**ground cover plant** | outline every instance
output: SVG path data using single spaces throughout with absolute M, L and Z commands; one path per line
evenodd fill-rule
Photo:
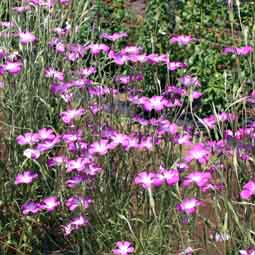
M 254 56 L 254 36 L 253 1 L 180 1 L 149 1 L 144 12 L 144 20 L 137 21 L 138 31 L 127 22 L 128 17 L 135 20 L 133 10 L 125 10 L 125 1 L 39 0 L 2 0 L 0 4 L 0 92 L 1 102 L 0 129 L 0 254 L 96 254 L 100 255 L 117 254 L 121 255 L 134 254 L 142 255 L 169 254 L 255 254 L 254 205 L 255 186 L 254 163 L 255 123 L 252 116 L 255 97 L 253 74 Z

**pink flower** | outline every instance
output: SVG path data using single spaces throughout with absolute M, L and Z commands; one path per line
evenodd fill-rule
M 252 46 L 248 45 L 246 45 L 246 46 L 238 48 L 239 47 L 228 47 L 224 48 L 223 52 L 225 53 L 223 54 L 228 54 L 230 53 L 235 54 L 239 56 L 244 56 L 250 54 L 254 50 Z
M 131 242 L 127 241 L 118 241 L 116 244 L 116 248 L 112 250 L 113 254 L 118 255 L 126 255 L 134 253 L 134 249 L 135 250 Z
M 31 212 L 33 214 L 34 214 L 40 211 L 41 209 L 40 204 L 38 203 L 36 203 L 32 201 L 29 201 L 27 202 L 21 206 L 22 213 L 25 215 L 29 214 Z
M 135 176 L 134 183 L 140 185 L 145 189 L 148 189 L 152 187 L 154 184 L 155 173 L 149 172 L 143 172 L 139 173 L 136 177 Z
M 85 67 L 87 68 L 83 68 L 79 69 L 78 74 L 82 75 L 80 76 L 88 77 L 92 74 L 95 74 L 96 72 L 96 68 L 94 67 Z
M 182 69 L 187 68 L 187 65 L 185 63 L 179 62 L 169 62 L 167 63 L 167 67 L 170 71 L 174 71 L 178 69 Z
M 103 139 L 97 142 L 92 143 L 90 147 L 89 152 L 91 155 L 98 154 L 102 156 L 103 155 L 107 154 L 107 153 L 109 149 L 109 141 L 105 139 Z
M 190 198 L 192 199 L 187 198 L 183 200 L 183 202 L 178 205 L 177 206 L 177 210 L 181 212 L 184 212 L 190 215 L 191 214 L 195 213 L 198 206 L 202 205 L 202 202 L 198 200 L 195 198 Z
M 167 106 L 168 102 L 163 96 L 154 96 L 150 98 L 148 98 L 144 97 L 141 102 L 143 105 L 145 110 L 151 112 L 153 109 L 158 112 L 162 110 Z
M 125 32 L 116 32 L 112 34 L 104 33 L 103 32 L 100 36 L 100 38 L 107 39 L 111 41 L 115 41 L 114 42 L 120 39 L 128 36 L 129 35 Z
M 206 148 L 204 144 L 200 143 L 199 144 L 195 144 L 187 153 L 187 156 L 185 157 L 185 161 L 188 162 L 192 161 L 194 159 L 198 161 L 198 162 L 202 164 L 208 161 L 210 155 L 210 151 Z
M 196 185 L 200 188 L 208 184 L 208 183 L 212 177 L 210 173 L 208 172 L 194 172 L 192 173 L 191 173 L 187 176 L 186 176 L 184 181 L 183 184 L 184 187 L 189 187 L 192 183 L 196 183 Z
M 7 61 L 6 63 L 2 65 L 4 71 L 5 71 L 12 75 L 16 75 L 18 74 L 22 71 L 23 65 L 21 62 L 13 62 Z
M 60 115 L 64 123 L 67 124 L 71 123 L 74 119 L 77 119 L 81 117 L 85 112 L 86 111 L 82 108 L 78 108 L 80 109 L 71 109 L 60 113 Z
M 181 83 L 182 84 L 186 87 L 189 87 L 193 85 L 196 87 L 201 87 L 201 83 L 199 81 L 197 77 L 193 77 L 189 75 L 186 75 L 180 78 L 179 79 L 179 80 Z
M 51 78 L 56 79 L 60 81 L 64 81 L 64 73 L 62 72 L 60 72 L 56 70 L 55 69 L 50 67 L 50 68 L 45 69 L 45 77 L 47 78 Z
M 44 141 L 45 140 L 52 140 L 57 137 L 56 136 L 54 133 L 53 129 L 49 128 L 43 128 L 39 130 L 38 131 L 36 134 L 40 140 Z
M 67 158 L 63 156 L 57 156 L 50 158 L 47 163 L 48 165 L 48 167 L 52 167 L 57 166 L 65 165 L 65 164 L 67 160 Z
M 27 5 L 23 6 L 13 7 L 12 9 L 18 13 L 24 13 L 31 10 L 31 6 Z
M 106 53 L 108 52 L 110 48 L 105 44 L 92 44 L 87 47 L 89 48 L 92 55 L 97 55 L 102 51 Z
M 244 185 L 242 190 L 240 194 L 241 198 L 245 200 L 250 200 L 251 198 L 255 193 L 255 182 L 252 180 L 249 181 Z
M 20 43 L 24 45 L 35 42 L 37 39 L 37 37 L 31 33 L 29 32 L 19 32 Z
M 85 226 L 89 224 L 89 222 L 87 218 L 81 215 L 80 216 L 73 218 L 67 225 L 63 226 L 64 231 L 65 235 L 69 235 L 73 230 L 78 230 L 80 227 Z
M 16 178 L 15 183 L 16 185 L 23 184 L 27 184 L 31 183 L 36 179 L 38 178 L 38 174 L 28 170 L 29 171 L 25 171 L 22 173 L 17 175 Z
M 33 149 L 27 148 L 29 149 L 26 149 L 23 153 L 24 156 L 30 159 L 38 159 L 40 156 L 40 151 L 36 150 L 37 149 Z
M 176 35 L 172 37 L 171 36 L 170 43 L 172 44 L 176 44 L 176 43 L 180 45 L 188 45 L 193 39 L 193 37 L 189 35 Z
M 42 143 L 39 143 L 36 147 L 36 149 L 40 152 L 44 152 L 49 150 L 55 147 L 55 145 L 59 143 L 61 140 L 59 136 L 55 136 L 54 139 L 51 140 L 47 140 Z
M 80 157 L 74 160 L 69 160 L 67 163 L 67 168 L 66 172 L 68 173 L 73 171 L 76 170 L 78 172 L 83 172 L 87 166 L 91 163 L 91 159 L 89 158 L 82 158 Z
M 80 206 L 81 206 L 85 209 L 87 209 L 89 206 L 93 201 L 90 197 L 83 197 L 73 196 L 69 198 L 65 203 L 65 204 L 71 212 L 72 211 L 73 211 Z
M 59 202 L 57 197 L 55 196 L 51 196 L 46 198 L 45 198 L 42 200 L 41 209 L 45 209 L 49 212 L 53 211 L 57 207 L 60 205 L 60 202 Z
M 180 255 L 192 255 L 194 250 L 190 247 L 188 247 L 182 252 L 177 254 Z
M 77 176 L 74 176 L 67 180 L 66 183 L 65 183 L 68 188 L 73 188 L 75 187 L 84 181 L 85 181 L 86 178 L 85 177 L 80 175 L 75 175 Z
M 240 250 L 239 253 L 241 255 L 255 255 L 255 249 L 251 248 L 247 249 L 249 250 Z
M 60 4 L 65 5 L 67 5 L 71 3 L 71 0 L 59 0 Z
M 25 145 L 27 144 L 32 145 L 38 142 L 39 141 L 39 137 L 38 135 L 31 132 L 28 132 L 18 136 L 17 135 L 16 142 L 21 145 Z

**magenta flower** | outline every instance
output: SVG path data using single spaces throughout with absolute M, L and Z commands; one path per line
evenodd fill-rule
M 139 138 L 135 135 L 129 135 L 131 136 L 127 136 L 127 140 L 123 141 L 124 143 L 122 144 L 125 150 L 127 151 L 133 148 L 135 148 L 136 149 L 140 147 L 140 145 Z
M 187 68 L 187 65 L 185 63 L 181 62 L 169 62 L 167 63 L 167 67 L 170 71 L 174 71 L 178 69 L 182 69 Z
M 249 45 L 246 45 L 246 46 L 238 48 L 239 47 L 228 47 L 224 48 L 223 52 L 225 53 L 223 54 L 227 54 L 231 53 L 239 56 L 244 56 L 250 54 L 252 51 L 253 53 L 253 47 Z
M 82 108 L 78 108 L 80 109 L 71 109 L 60 113 L 60 115 L 62 119 L 65 124 L 69 124 L 75 119 L 77 119 L 81 117 L 85 112 L 86 111 Z
M 146 61 L 150 64 L 154 64 L 165 63 L 165 64 L 169 63 L 169 56 L 165 54 L 161 55 L 153 53 L 154 54 L 150 54 L 146 56 Z
M 134 183 L 140 185 L 145 189 L 148 189 L 152 187 L 153 185 L 154 187 L 154 183 L 155 173 L 149 172 L 143 172 L 139 173 L 136 177 L 135 176 Z
M 15 184 L 17 185 L 22 184 L 29 184 L 33 182 L 34 180 L 38 178 L 38 174 L 28 170 L 29 171 L 25 171 L 22 173 L 17 175 L 15 180 Z
M 13 7 L 12 9 L 18 13 L 24 13 L 31 10 L 31 6 L 27 5 L 23 6 Z
M 81 215 L 80 216 L 73 218 L 67 225 L 63 226 L 64 231 L 65 235 L 69 235 L 73 230 L 78 230 L 80 227 L 85 226 L 89 224 L 89 222 L 87 218 Z
M 47 140 L 42 143 L 38 144 L 36 147 L 36 149 L 40 152 L 44 152 L 54 148 L 56 144 L 58 144 L 61 140 L 60 136 L 55 136 L 55 138 L 51 140 Z
M 187 198 L 183 200 L 183 202 L 178 205 L 177 206 L 177 210 L 181 212 L 185 212 L 185 213 L 190 215 L 191 214 L 195 213 L 197 209 L 198 206 L 202 205 L 202 202 L 198 200 L 195 198 L 190 198 L 192 199 Z
M 247 250 L 240 250 L 239 253 L 241 255 L 255 255 L 255 249 L 254 248 L 250 248 Z
M 74 176 L 67 180 L 65 183 L 68 188 L 73 188 L 75 187 L 84 181 L 85 181 L 86 178 L 85 177 L 80 175 L 75 175 L 77 176 Z
M 128 56 L 120 53 L 117 53 L 112 50 L 110 50 L 108 54 L 108 56 L 110 59 L 114 59 L 112 60 L 116 63 L 115 64 L 119 65 L 123 65 L 129 60 Z
M 28 145 L 26 144 L 32 145 L 38 142 L 39 141 L 39 137 L 38 135 L 31 132 L 27 132 L 22 135 L 17 136 L 16 141 L 19 145 Z
M 68 173 L 73 171 L 76 170 L 78 172 L 83 172 L 87 166 L 91 163 L 91 159 L 89 158 L 82 158 L 80 157 L 74 160 L 69 160 L 67 163 L 67 168 L 66 172 Z
M 180 255 L 192 255 L 194 251 L 192 248 L 193 247 L 188 247 L 182 252 L 177 254 Z
M 50 78 L 57 79 L 59 81 L 64 81 L 64 73 L 56 70 L 55 69 L 50 67 L 51 68 L 46 68 L 44 73 L 46 78 Z
M 109 149 L 109 141 L 105 139 L 103 139 L 97 142 L 92 143 L 90 146 L 89 153 L 92 155 L 96 154 L 103 155 L 107 154 L 107 153 Z
M 184 181 L 183 182 L 183 187 L 188 187 L 194 183 L 200 188 L 208 184 L 208 183 L 212 177 L 210 173 L 208 172 L 193 172 L 186 176 Z
M 47 163 L 48 165 L 48 167 L 60 166 L 65 164 L 67 162 L 67 158 L 63 156 L 57 156 L 50 158 Z
M 40 140 L 44 141 L 45 140 L 52 140 L 56 138 L 56 134 L 55 136 L 53 129 L 49 128 L 43 128 L 39 130 L 38 131 L 36 134 Z
M 102 51 L 106 53 L 108 52 L 110 48 L 105 44 L 92 44 L 87 47 L 89 48 L 92 55 L 97 55 Z
M 201 83 L 199 81 L 197 77 L 193 77 L 189 75 L 186 75 L 184 76 L 178 79 L 180 80 L 178 81 L 182 82 L 180 83 L 186 87 L 194 86 L 197 87 L 201 87 Z
M 79 69 L 78 74 L 82 75 L 80 76 L 88 77 L 92 74 L 95 74 L 96 72 L 96 68 L 94 67 L 86 67 L 88 68 L 83 68 Z
M 240 194 L 241 198 L 245 200 L 250 200 L 251 198 L 255 193 L 255 182 L 252 180 L 249 181 L 244 185 L 242 190 Z
M 193 37 L 189 35 L 176 35 L 172 37 L 171 36 L 170 43 L 172 44 L 187 45 L 193 40 Z
M 13 62 L 7 61 L 6 63 L 2 65 L 4 71 L 5 71 L 12 75 L 16 75 L 18 74 L 22 71 L 23 65 L 21 62 Z
M 71 0 L 59 0 L 60 4 L 65 5 L 67 5 L 71 3 Z
M 31 33 L 29 32 L 19 32 L 18 34 L 20 39 L 20 43 L 24 45 L 35 42 L 37 39 L 37 37 Z
M 22 214 L 26 215 L 30 213 L 34 214 L 40 211 L 41 209 L 40 204 L 38 203 L 36 203 L 32 201 L 29 201 L 27 202 L 21 206 Z
M 177 182 L 178 184 L 179 178 L 179 172 L 176 170 L 163 170 L 163 174 L 166 182 L 168 186 L 172 186 L 176 184 Z
M 131 242 L 127 241 L 120 241 L 116 242 L 116 248 L 112 250 L 113 254 L 118 255 L 126 255 L 134 253 L 134 249 L 135 250 Z
M 140 101 L 143 105 L 145 110 L 151 112 L 153 109 L 158 112 L 162 110 L 167 106 L 168 102 L 163 96 L 154 96 L 150 98 L 143 97 Z
M 115 41 L 114 42 L 122 38 L 128 37 L 128 34 L 125 32 L 114 32 L 113 34 L 103 33 L 100 35 L 100 38 L 107 39 L 111 41 Z
M 69 198 L 65 203 L 65 204 L 71 212 L 72 211 L 73 211 L 80 206 L 84 208 L 85 209 L 87 209 L 89 206 L 93 201 L 90 197 L 83 197 L 73 196 Z
M 45 209 L 49 212 L 53 211 L 57 207 L 60 205 L 60 202 L 59 202 L 57 197 L 55 196 L 51 196 L 43 199 L 40 207 L 42 208 L 40 209 Z
M 40 156 L 40 151 L 36 150 L 37 149 L 33 149 L 27 148 L 29 149 L 26 149 L 23 153 L 24 156 L 30 159 L 38 159 Z
M 210 154 L 210 151 L 206 148 L 204 144 L 200 143 L 199 144 L 195 144 L 187 153 L 187 156 L 185 157 L 185 161 L 188 162 L 192 161 L 193 159 L 198 161 L 198 162 L 202 164 L 207 162 L 209 158 Z
M 127 46 L 121 50 L 120 53 L 122 55 L 126 55 L 128 56 L 132 55 L 136 55 L 141 54 L 139 53 L 143 50 L 142 49 L 141 47 L 133 46 Z

